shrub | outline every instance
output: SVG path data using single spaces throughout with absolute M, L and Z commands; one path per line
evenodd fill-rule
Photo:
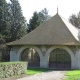
M 16 75 L 25 74 L 27 69 L 27 62 L 1 62 L 0 65 L 0 78 L 5 78 L 10 77 L 14 75 Z

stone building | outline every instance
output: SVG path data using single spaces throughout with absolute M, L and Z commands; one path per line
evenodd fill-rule
M 10 57 L 10 61 L 27 61 L 29 62 L 28 66 L 31 67 L 40 67 L 45 68 L 62 69 L 80 69 L 80 35 L 79 30 L 72 25 L 57 13 L 57 14 L 47 21 L 45 22 L 34 30 L 20 39 L 6 44 L 9 46 L 11 46 Z

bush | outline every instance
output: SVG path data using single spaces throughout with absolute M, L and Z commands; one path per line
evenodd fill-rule
M 0 78 L 5 78 L 10 77 L 16 75 L 25 74 L 27 69 L 27 62 L 1 62 L 0 65 Z

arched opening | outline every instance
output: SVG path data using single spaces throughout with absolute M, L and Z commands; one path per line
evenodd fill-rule
M 27 61 L 28 63 L 28 67 L 40 67 L 40 58 L 38 53 L 35 49 L 31 48 L 26 48 L 26 49 L 22 51 L 21 56 L 21 61 Z
M 60 69 L 71 69 L 71 58 L 68 52 L 65 50 L 61 48 L 57 48 L 55 49 L 50 53 L 49 60 L 49 68 Z

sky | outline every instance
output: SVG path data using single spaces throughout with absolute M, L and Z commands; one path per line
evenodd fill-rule
M 38 12 L 45 8 L 47 8 L 49 15 L 54 16 L 57 12 L 57 5 L 58 7 L 58 13 L 67 20 L 69 19 L 69 15 L 70 16 L 73 14 L 77 14 L 80 10 L 80 0 L 19 0 L 19 2 L 21 6 L 23 14 L 27 21 L 27 23 L 32 16 L 35 10 L 36 11 Z M 7 0 L 8 2 L 10 1 L 8 0 Z

